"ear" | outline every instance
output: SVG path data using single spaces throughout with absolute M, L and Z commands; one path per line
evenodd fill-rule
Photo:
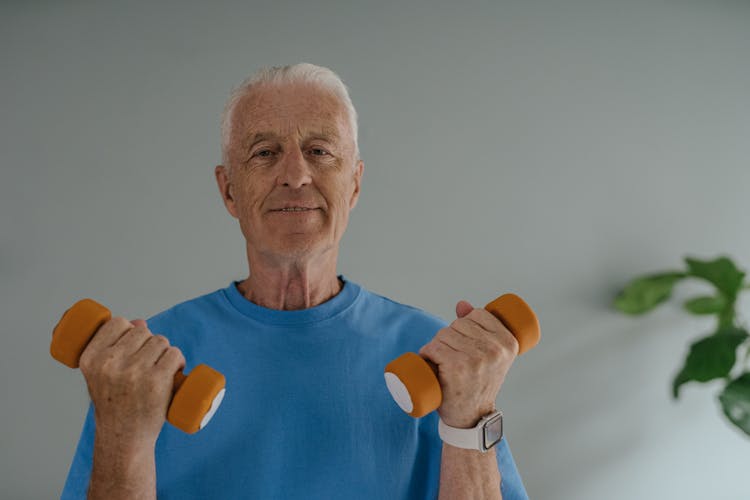
M 238 213 L 232 187 L 230 171 L 231 169 L 222 165 L 217 165 L 215 168 L 215 175 L 218 188 L 225 206 L 230 214 L 235 218 L 238 218 Z
M 364 165 L 363 160 L 359 159 L 354 171 L 354 179 L 355 187 L 354 191 L 350 200 L 350 212 L 356 205 L 359 197 L 362 177 L 363 173 Z

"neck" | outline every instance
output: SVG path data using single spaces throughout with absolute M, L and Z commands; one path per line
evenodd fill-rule
M 337 277 L 335 261 L 324 266 L 301 263 L 298 262 L 283 266 L 265 267 L 251 264 L 249 277 L 238 284 L 238 289 L 243 296 L 252 302 L 263 307 L 279 310 L 296 310 L 314 307 L 330 299 L 339 293 L 343 286 L 343 282 Z

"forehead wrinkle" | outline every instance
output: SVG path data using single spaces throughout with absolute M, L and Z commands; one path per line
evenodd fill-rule
M 334 128 L 326 126 L 320 127 L 310 127 L 310 131 L 305 131 L 303 127 L 298 125 L 297 128 L 297 136 L 303 140 L 319 139 L 336 144 L 341 138 L 339 132 Z M 276 132 L 271 130 L 261 130 L 254 133 L 246 134 L 243 141 L 243 146 L 250 147 L 255 144 L 264 140 L 270 140 L 279 142 L 283 142 L 283 137 Z
M 339 102 L 333 101 L 333 106 L 327 108 L 326 102 L 330 96 L 320 96 L 321 100 L 316 100 L 299 107 L 294 106 L 291 102 L 278 102 L 266 95 L 251 95 L 246 96 L 246 101 L 237 106 L 239 112 L 235 116 L 237 129 L 244 129 L 238 142 L 243 149 L 248 149 L 261 140 L 267 139 L 281 141 L 286 131 L 296 129 L 296 135 L 304 140 L 319 139 L 344 146 L 342 142 L 347 134 L 348 122 Z M 286 130 L 279 130 L 279 119 L 285 123 L 282 127 Z M 262 116 L 260 120 L 253 119 L 258 113 Z M 273 116 L 269 122 L 268 112 Z

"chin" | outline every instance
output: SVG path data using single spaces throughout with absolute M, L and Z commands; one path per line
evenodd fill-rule
M 304 257 L 312 257 L 324 251 L 325 247 L 321 241 L 313 240 L 306 240 L 302 239 L 299 241 L 288 241 L 277 246 L 276 245 L 277 254 L 289 257 L 301 258 Z M 304 238 L 303 234 L 298 236 Z

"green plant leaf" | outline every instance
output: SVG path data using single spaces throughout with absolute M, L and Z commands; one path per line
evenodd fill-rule
M 719 330 L 714 334 L 699 340 L 692 344 L 684 366 L 673 382 L 673 397 L 678 399 L 680 386 L 689 381 L 706 382 L 718 378 L 726 377 L 736 362 L 736 351 L 738 346 L 748 338 L 748 333 L 741 328 L 729 327 Z
M 700 297 L 689 300 L 684 303 L 685 309 L 694 314 L 699 315 L 716 314 L 722 312 L 727 305 L 726 299 L 721 295 L 717 296 L 712 296 Z
M 636 315 L 645 313 L 651 310 L 661 303 L 667 300 L 670 296 L 675 283 L 688 275 L 679 271 L 662 273 L 646 275 L 634 279 L 626 285 L 624 289 L 618 294 L 613 303 L 613 306 L 620 311 L 627 314 Z
M 685 258 L 688 268 L 690 276 L 706 279 L 713 284 L 728 298 L 730 302 L 734 302 L 738 292 L 742 285 L 745 273 L 737 268 L 731 259 L 725 256 L 721 256 L 714 260 L 710 261 L 705 261 L 688 257 Z
M 723 411 L 729 420 L 746 434 L 750 436 L 750 373 L 743 373 L 742 375 L 728 383 L 719 396 Z

